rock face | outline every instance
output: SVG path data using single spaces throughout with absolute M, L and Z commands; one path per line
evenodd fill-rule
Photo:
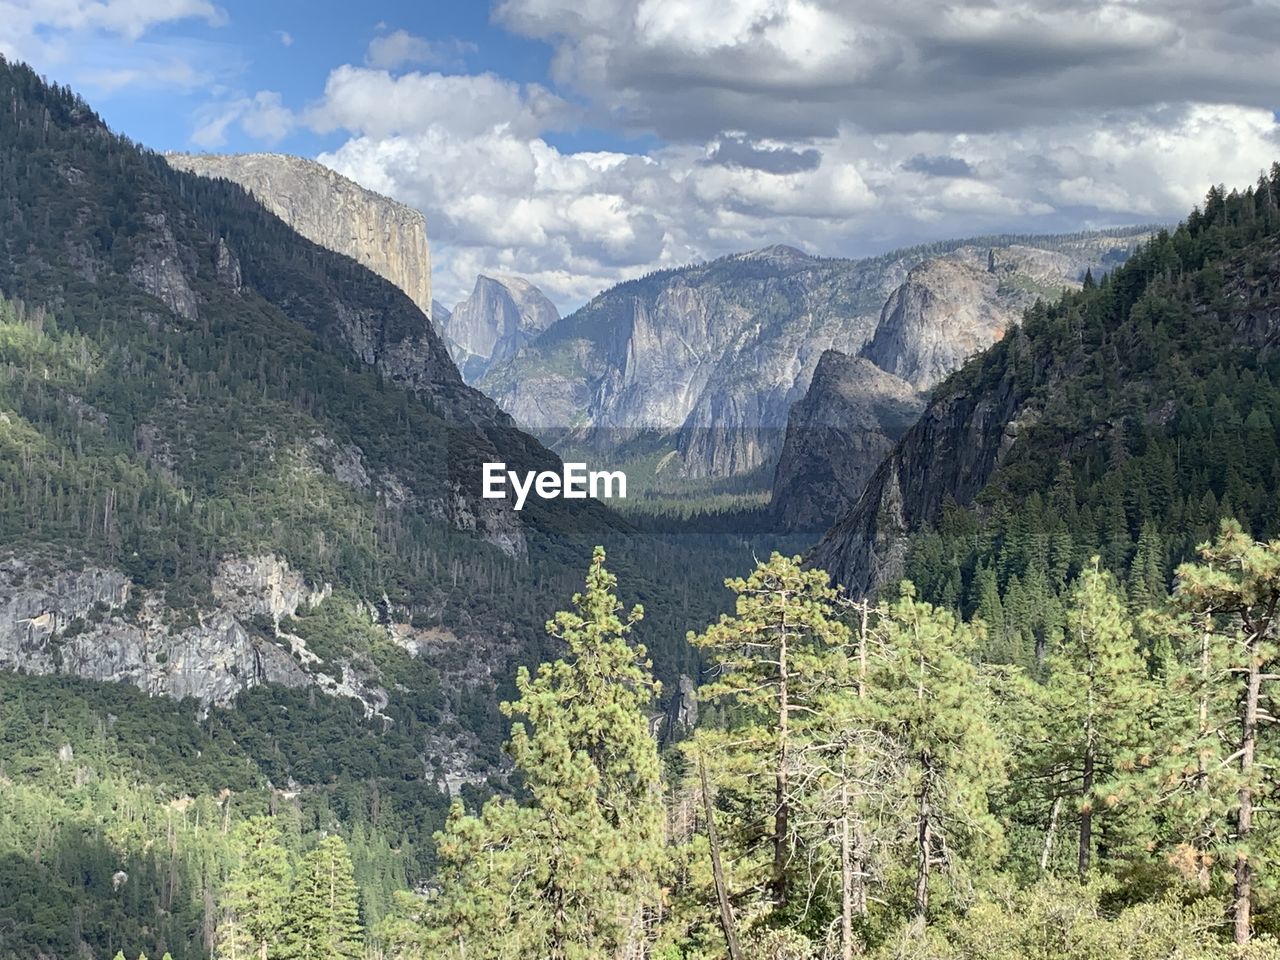
M 884 370 L 906 380 L 919 389 L 929 389 L 969 357 L 995 341 L 1016 320 L 1015 305 L 999 295 L 999 283 L 995 275 L 956 258 L 936 258 L 913 268 L 906 281 L 889 296 L 873 337 L 860 354 Z
M 833 350 L 822 354 L 805 397 L 791 408 L 786 436 L 774 480 L 772 507 L 781 525 L 792 530 L 827 530 L 857 498 L 872 474 L 894 444 L 916 420 L 924 406 L 925 396 L 904 379 L 882 370 L 865 357 L 853 358 Z
M 771 505 L 781 524 L 790 529 L 826 529 L 851 506 L 888 451 L 923 409 L 926 393 L 969 358 L 1000 338 L 1039 296 L 1049 296 L 1078 285 L 1073 278 L 1081 269 L 1081 253 L 1014 245 L 1004 248 L 965 245 L 943 256 L 932 257 L 909 269 L 903 282 L 888 295 L 873 333 L 859 352 L 859 363 L 836 355 L 815 375 L 803 400 L 791 409 L 785 443 L 775 471 Z
M 143 592 L 120 571 L 92 565 L 76 569 L 57 561 L 50 576 L 50 559 L 10 555 L 0 561 L 0 668 L 41 674 L 63 673 L 94 680 L 131 683 L 150 694 L 199 700 L 205 704 L 227 705 L 242 690 L 264 683 L 326 685 L 320 677 L 307 674 L 289 650 L 247 624 L 258 614 L 279 620 L 328 597 L 328 587 L 312 588 L 275 556 L 236 558 L 222 563 L 214 585 L 219 607 L 201 613 L 193 625 L 176 626 L 160 592 Z
M 560 319 L 556 306 L 535 286 L 522 278 L 507 276 L 491 277 L 480 275 L 472 294 L 441 317 L 441 324 L 451 353 L 466 382 L 475 382 L 494 364 L 514 357 L 521 347 Z
M 957 376 L 940 385 L 925 411 L 886 457 L 849 511 L 830 529 L 807 558 L 811 565 L 827 570 L 855 596 L 892 583 L 903 573 L 911 536 L 939 519 L 948 500 L 967 508 L 991 484 L 1015 500 L 1030 495 L 1024 471 L 1029 463 L 1055 463 L 1091 455 L 1102 463 L 1124 439 L 1117 431 L 1130 411 L 1143 411 L 1151 434 L 1164 428 L 1183 397 L 1217 364 L 1247 364 L 1276 350 L 1280 340 L 1280 295 L 1274 278 L 1280 275 L 1280 249 L 1272 242 L 1208 269 L 1219 272 L 1209 300 L 1193 281 L 1159 294 L 1176 304 L 1166 309 L 1185 312 L 1203 321 L 1170 343 L 1165 362 L 1200 372 L 1169 379 L 1149 375 L 1149 360 L 1117 339 L 1099 337 L 1097 330 L 1015 330 Z M 1100 387 L 1094 373 L 1103 363 L 1124 392 Z M 1129 276 L 1120 281 L 1134 298 L 1150 279 Z
M 983 488 L 1021 429 L 1035 420 L 1035 410 L 1022 408 L 1029 395 L 1010 373 L 987 390 L 950 392 L 936 397 L 878 467 L 853 507 L 829 530 L 807 559 L 815 566 L 826 570 L 854 596 L 865 595 L 900 576 L 905 562 L 909 535 L 922 523 L 936 519 L 947 497 L 964 506 Z
M 234 155 L 166 154 L 166 158 L 172 166 L 205 176 L 225 178 L 241 185 L 266 207 L 308 240 L 350 257 L 399 287 L 426 315 L 431 316 L 431 264 L 425 217 L 421 212 L 364 188 L 318 163 L 298 157 L 267 153 Z
M 863 356 L 917 388 L 926 388 L 999 336 L 1038 295 L 1050 296 L 1077 284 L 1087 268 L 1098 271 L 1123 259 L 1143 236 L 1139 230 L 1115 233 L 1041 238 L 1033 242 L 983 241 L 909 250 L 861 261 L 816 258 L 790 247 L 775 246 L 697 266 L 662 272 L 612 288 L 546 330 L 508 361 L 495 363 L 476 383 L 519 422 L 553 444 L 611 447 L 615 461 L 637 437 L 668 436 L 683 476 L 706 477 L 746 474 L 772 463 L 782 451 L 790 407 L 805 395 L 820 357 L 828 348 Z

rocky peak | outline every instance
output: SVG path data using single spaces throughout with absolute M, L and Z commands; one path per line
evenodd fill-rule
M 918 389 L 928 389 L 958 367 L 968 357 L 995 342 L 1019 316 L 1017 298 L 1002 298 L 998 276 L 960 258 L 935 258 L 912 268 L 905 282 L 892 293 L 883 308 L 875 334 L 860 354 L 882 369 L 904 379 Z M 1059 284 L 1067 279 L 1059 275 Z
M 910 383 L 877 367 L 869 360 L 828 349 L 820 359 L 805 397 L 791 408 L 783 449 L 775 474 L 772 507 L 781 524 L 790 529 L 825 530 L 858 498 L 873 472 L 898 438 L 917 420 L 925 399 Z
M 263 153 L 232 155 L 166 154 L 166 160 L 174 167 L 205 176 L 227 179 L 245 188 L 268 209 L 304 237 L 331 250 L 350 257 L 399 287 L 428 316 L 431 310 L 431 265 L 425 218 L 420 211 L 368 190 L 313 160 L 277 154 Z
M 520 277 L 479 275 L 471 296 L 456 305 L 452 311 L 445 311 L 439 319 L 451 352 L 464 377 L 469 382 L 479 378 L 493 364 L 513 357 L 524 344 L 560 319 L 557 308 L 535 285 Z
M 1038 296 L 1052 296 L 1076 284 L 1086 267 L 1121 261 L 1142 236 L 1136 232 L 1045 238 L 1041 241 L 961 242 L 942 248 L 914 248 L 860 261 L 813 257 L 793 247 L 776 245 L 631 281 L 606 291 L 523 347 L 511 360 L 493 363 L 478 384 L 521 424 L 540 432 L 551 443 L 612 445 L 615 457 L 626 458 L 628 443 L 649 444 L 656 433 L 677 452 L 671 470 L 685 477 L 718 477 L 747 474 L 773 464 L 782 451 L 790 408 L 804 396 L 821 354 L 829 348 L 864 358 L 918 390 L 930 388 L 970 356 L 994 342 Z

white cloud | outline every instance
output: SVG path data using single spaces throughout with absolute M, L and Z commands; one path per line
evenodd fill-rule
M 377 69 L 396 70 L 404 66 L 421 64 L 438 67 L 460 67 L 468 54 L 477 52 L 477 46 L 473 43 L 451 38 L 446 40 L 430 40 L 412 35 L 403 29 L 376 37 L 370 42 L 366 56 L 366 64 Z
M 445 126 L 458 133 L 475 135 L 500 126 L 518 135 L 529 136 L 558 125 L 567 113 L 567 104 L 538 84 L 521 85 L 490 74 L 464 76 L 414 72 L 394 77 L 387 71 L 346 65 L 333 70 L 327 79 L 323 99 L 306 113 L 308 124 L 321 133 L 341 129 L 362 135 L 381 136 L 418 133 Z
M 138 43 L 155 26 L 196 19 L 217 26 L 226 22 L 225 12 L 209 0 L 0 0 L 0 54 L 29 62 L 42 71 L 55 69 L 93 94 L 106 95 L 126 87 L 166 85 L 186 90 L 209 82 L 205 71 L 192 64 L 183 43 Z
M 294 42 L 294 36 L 288 31 L 281 30 L 276 32 L 276 36 L 281 45 L 285 47 L 291 47 Z
M 297 124 L 297 118 L 283 103 L 280 93 L 272 91 L 260 91 L 252 97 L 242 97 L 208 106 L 197 114 L 195 128 L 190 137 L 190 143 L 205 150 L 217 149 L 226 143 L 229 128 L 237 122 L 248 136 L 273 145 L 283 139 Z
M 784 241 L 819 253 L 861 255 L 925 239 L 1011 230 L 1056 230 L 1176 219 L 1187 213 L 1213 181 L 1246 184 L 1280 152 L 1280 128 L 1271 112 L 1248 107 L 1195 106 L 1112 113 L 1099 118 L 981 134 L 869 134 L 848 126 L 813 145 L 822 153 L 817 167 L 780 173 L 706 162 L 715 146 L 669 146 L 644 157 L 615 153 L 564 153 L 539 137 L 527 138 L 499 125 L 481 134 L 452 130 L 442 122 L 406 135 L 357 135 L 320 160 L 367 186 L 416 205 L 428 213 L 441 299 L 462 298 L 479 272 L 499 270 L 529 276 L 564 307 L 573 307 L 608 285 L 655 269 Z M 961 175 L 936 175 L 914 158 L 947 158 Z
M 34 33 L 41 28 L 74 31 L 102 30 L 129 39 L 138 39 L 155 25 L 190 19 L 200 19 L 212 24 L 225 23 L 225 12 L 208 0 L 4 0 L 0 5 L 0 22 L 6 25 L 4 32 L 8 36 Z
M 365 185 L 422 208 L 428 215 L 440 297 L 447 302 L 469 292 L 477 272 L 521 273 L 542 286 L 563 307 L 572 307 L 610 284 L 656 269 L 781 241 L 829 255 L 861 255 L 923 240 L 1004 231 L 1046 231 L 1180 218 L 1212 182 L 1247 183 L 1280 152 L 1271 62 L 1280 38 L 1280 6 L 1273 0 L 1223 0 L 1210 10 L 1197 0 L 1004 0 L 960 6 L 945 0 L 687 0 L 501 0 L 494 13 L 499 25 L 553 45 L 552 89 L 495 75 L 406 68 L 455 54 L 447 45 L 380 25 L 363 64 L 333 68 L 315 102 L 290 108 L 267 91 L 207 109 L 193 140 L 205 148 L 223 144 L 232 125 L 272 143 L 299 126 L 346 139 L 320 159 Z M 642 154 L 558 149 L 556 133 L 577 127 L 654 132 L 660 145 Z

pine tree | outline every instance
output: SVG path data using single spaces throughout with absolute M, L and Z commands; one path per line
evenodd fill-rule
M 351 859 L 345 842 L 338 835 L 328 834 L 302 859 L 288 904 L 289 915 L 286 926 L 282 955 L 287 960 L 358 960 L 364 953 L 363 936 Z
M 904 581 L 900 599 L 888 607 L 884 616 L 886 654 L 871 681 L 884 691 L 883 724 L 897 741 L 906 767 L 905 788 L 911 800 L 909 848 L 914 862 L 913 916 L 922 925 L 929 914 L 931 878 L 937 866 L 959 873 L 967 860 L 988 856 L 999 847 L 1001 828 L 989 811 L 988 796 L 1002 777 L 1003 751 L 988 720 L 987 697 L 970 658 L 979 641 L 973 629 L 949 612 L 916 599 L 913 585 Z
M 237 826 L 236 839 L 239 859 L 224 887 L 221 899 L 224 915 L 218 931 L 218 960 L 268 960 L 277 950 L 282 939 L 287 915 L 290 865 L 288 853 L 280 843 L 280 830 L 269 817 L 255 817 Z
M 690 643 L 705 651 L 716 679 L 700 692 L 706 701 L 728 703 L 732 719 L 728 730 L 704 733 L 699 749 L 702 755 L 714 758 L 720 774 L 744 800 L 739 832 L 748 835 L 757 829 L 759 816 L 767 811 L 770 858 L 765 882 L 774 911 L 782 911 L 787 906 L 795 840 L 792 812 L 795 801 L 790 780 L 794 753 L 805 736 L 806 719 L 813 716 L 817 694 L 825 679 L 832 651 L 848 643 L 849 629 L 839 620 L 835 602 L 838 595 L 824 570 L 803 571 L 799 557 L 789 558 L 775 553 L 748 577 L 726 580 L 726 584 L 737 596 L 735 614 L 724 616 L 700 635 L 689 634 Z
M 1047 691 L 1050 708 L 1049 735 L 1058 754 L 1053 779 L 1067 786 L 1075 796 L 1079 814 L 1077 869 L 1083 879 L 1090 869 L 1094 844 L 1094 816 L 1102 801 L 1098 789 L 1112 777 L 1123 750 L 1137 738 L 1141 721 L 1153 699 L 1132 626 L 1111 576 L 1101 570 L 1096 556 L 1079 580 L 1067 613 L 1067 629 L 1049 664 Z
M 629 643 L 628 635 L 643 613 L 639 606 L 620 618 L 615 577 L 606 570 L 604 550 L 596 548 L 583 592 L 574 596 L 574 610 L 557 614 L 546 629 L 568 647 L 564 658 L 517 676 L 520 699 L 505 708 L 521 721 L 514 723 L 508 749 L 530 796 L 526 806 L 505 798 L 490 801 L 479 816 L 469 816 L 456 803 L 439 841 L 441 893 L 427 920 L 441 949 L 460 952 L 475 960 L 536 956 L 556 960 L 585 960 L 643 948 L 652 933 L 647 927 L 660 898 L 658 880 L 663 858 L 664 823 L 660 764 L 645 714 L 657 691 L 643 647 Z
M 1234 941 L 1243 944 L 1251 938 L 1255 881 L 1280 864 L 1280 823 L 1267 801 L 1280 790 L 1280 750 L 1267 729 L 1273 722 L 1274 684 L 1280 672 L 1280 541 L 1254 542 L 1235 520 L 1224 520 L 1216 540 L 1201 547 L 1202 562 L 1185 564 L 1178 569 L 1175 599 L 1186 615 L 1179 663 L 1173 668 L 1169 686 L 1177 695 L 1163 719 L 1163 740 L 1151 750 L 1157 793 L 1176 834 L 1175 862 L 1184 863 L 1209 886 L 1215 866 L 1230 873 Z

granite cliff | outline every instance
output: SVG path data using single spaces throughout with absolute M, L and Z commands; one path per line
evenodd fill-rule
M 905 380 L 884 371 L 867 359 L 829 350 L 821 356 L 807 393 L 790 411 L 786 435 L 774 478 L 771 506 L 780 524 L 789 530 L 825 530 L 860 494 L 871 474 L 923 409 L 925 396 Z
M 863 357 L 923 390 L 995 339 L 1037 295 L 1052 296 L 1078 283 L 1087 269 L 1099 271 L 1124 259 L 1142 231 L 1120 232 L 1037 238 L 1008 237 L 934 245 L 858 261 L 813 257 L 791 247 L 777 246 L 680 269 L 663 271 L 612 288 L 546 330 L 508 361 L 495 363 L 476 383 L 518 421 L 548 442 L 568 448 L 583 444 L 610 449 L 615 460 L 639 437 L 665 436 L 685 477 L 722 477 L 746 474 L 772 465 L 783 448 L 789 410 L 805 395 L 820 357 L 828 348 Z
M 477 382 L 492 365 L 513 358 L 523 346 L 560 319 L 558 309 L 533 283 L 518 277 L 480 275 L 469 297 L 441 314 L 440 323 L 452 355 L 464 379 L 470 383 Z
M 1249 242 L 1249 232 L 1199 216 L 1172 235 L 1161 233 L 1111 276 L 1054 304 L 1036 304 L 1006 336 L 939 385 L 919 420 L 898 440 L 847 512 L 830 528 L 808 558 L 857 596 L 893 583 L 907 571 L 917 538 L 935 535 L 948 505 L 964 513 L 951 519 L 951 536 L 970 544 L 959 562 L 944 546 L 918 569 L 949 579 L 962 593 L 982 564 L 992 565 L 1000 547 L 985 524 L 1037 508 L 1063 527 L 1056 543 L 1105 543 L 1110 563 L 1127 564 L 1144 529 L 1143 512 L 1159 513 L 1173 561 L 1188 556 L 1211 535 L 1223 511 L 1265 509 L 1272 484 L 1267 473 L 1274 449 L 1270 413 L 1257 408 L 1247 419 L 1237 412 L 1236 403 L 1261 402 L 1271 387 L 1280 312 L 1274 279 L 1280 272 L 1280 247 L 1261 221 L 1250 228 L 1264 239 Z M 1218 477 L 1220 495 L 1206 486 L 1206 470 Z M 1019 575 L 1036 576 L 1033 568 L 1018 568 Z M 1260 456 L 1242 452 L 1256 442 Z M 1069 562 L 1085 563 L 1087 551 Z
M 397 286 L 429 317 L 432 311 L 431 262 L 425 216 L 417 210 L 366 189 L 318 163 L 299 157 L 267 153 L 231 155 L 166 153 L 165 159 L 177 168 L 210 177 L 226 178 L 248 190 L 258 201 L 304 237 L 324 247 L 351 258 Z
M 1025 243 L 983 248 L 970 244 L 914 265 L 885 301 L 873 332 L 859 351 L 859 363 L 833 358 L 819 377 L 816 372 L 802 401 L 792 408 L 772 490 L 772 507 L 781 524 L 790 529 L 826 529 L 855 501 L 884 456 L 920 412 L 928 391 L 972 356 L 998 340 L 1039 297 L 1050 298 L 1080 286 L 1078 277 L 1100 260 L 1098 242 L 1109 238 L 1086 238 L 1039 248 Z M 1119 260 L 1128 247 L 1112 250 L 1107 265 Z

